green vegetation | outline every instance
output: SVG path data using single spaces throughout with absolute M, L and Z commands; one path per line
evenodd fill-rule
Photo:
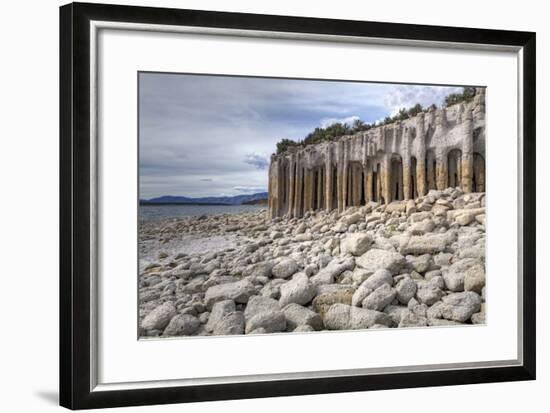
M 277 143 L 277 154 L 285 153 L 290 147 L 302 147 L 320 143 L 326 141 L 334 141 L 345 135 L 349 135 L 368 130 L 375 127 L 392 123 L 398 121 L 402 121 L 415 116 L 420 113 L 435 109 L 437 107 L 433 104 L 426 108 L 418 103 L 409 109 L 403 108 L 393 117 L 388 116 L 380 123 L 375 122 L 371 124 L 366 123 L 359 119 L 357 119 L 350 125 L 342 123 L 335 123 L 328 126 L 326 128 L 318 127 L 307 135 L 303 140 L 295 141 L 288 139 L 283 139 Z M 471 87 L 464 87 L 462 93 L 454 93 L 445 97 L 444 102 L 445 107 L 453 105 L 457 103 L 470 101 L 475 95 L 475 88 Z
M 462 102 L 467 102 L 473 99 L 475 95 L 475 87 L 464 87 L 462 93 L 453 93 L 445 97 L 444 103 L 446 107 Z

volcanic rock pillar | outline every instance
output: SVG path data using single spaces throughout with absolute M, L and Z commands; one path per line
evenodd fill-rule
M 473 118 L 471 110 L 467 110 L 464 115 L 463 126 L 463 136 L 461 166 L 461 184 L 463 191 L 467 193 L 472 192 L 473 188 Z
M 333 204 L 333 182 L 334 178 L 333 175 L 332 156 L 331 145 L 327 145 L 325 157 L 325 208 L 327 212 L 332 210 Z
M 424 113 L 417 114 L 416 134 L 416 138 L 418 142 L 419 151 L 417 159 L 416 169 L 415 173 L 416 173 L 417 188 L 418 196 L 422 196 L 426 195 L 427 191 L 426 184 L 426 154 L 425 141 L 424 118 Z

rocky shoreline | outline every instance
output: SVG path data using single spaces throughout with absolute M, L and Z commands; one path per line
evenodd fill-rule
M 267 218 L 267 212 L 213 215 L 142 223 L 139 232 L 140 263 L 139 270 L 139 328 L 141 337 L 249 334 L 378 328 L 439 326 L 485 323 L 485 193 L 464 194 L 458 187 L 441 191 L 432 190 L 425 196 L 414 200 L 394 202 L 388 205 L 370 204 L 360 207 L 352 207 L 343 212 L 307 212 L 303 218 Z

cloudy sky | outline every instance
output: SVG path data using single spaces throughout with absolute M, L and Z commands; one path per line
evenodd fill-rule
M 439 105 L 447 94 L 462 89 L 444 87 L 365 83 L 212 76 L 148 73 L 141 73 L 139 77 L 140 198 L 145 199 L 165 195 L 174 195 L 194 197 L 250 194 L 267 190 L 267 172 L 270 156 L 275 150 L 276 143 L 283 138 L 301 140 L 316 127 L 329 125 L 335 122 L 350 122 L 358 118 L 370 123 L 396 113 L 402 107 L 410 107 L 417 103 L 427 106 L 433 103 Z

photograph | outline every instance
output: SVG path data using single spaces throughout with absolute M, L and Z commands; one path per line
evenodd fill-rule
M 445 327 L 485 324 L 486 304 L 485 259 L 486 145 L 485 86 L 442 85 L 149 72 L 138 72 L 139 191 L 138 207 L 138 337 L 142 339 L 174 337 L 325 332 L 336 330 Z

